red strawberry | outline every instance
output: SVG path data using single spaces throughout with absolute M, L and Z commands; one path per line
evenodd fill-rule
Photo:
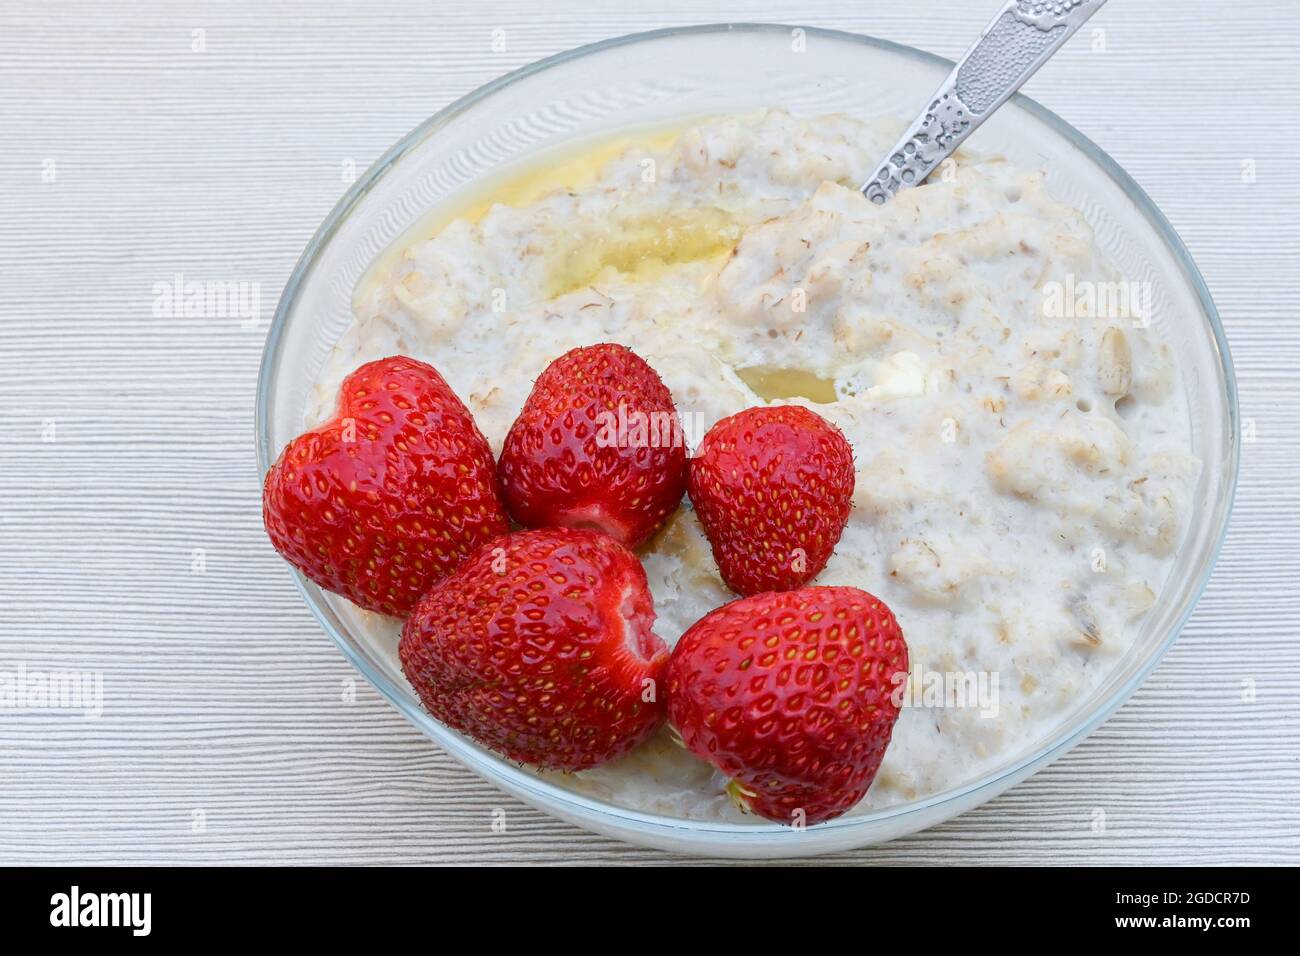
M 841 815 L 861 800 L 878 770 L 899 712 L 893 695 L 907 677 L 908 651 L 895 617 L 881 600 L 851 587 L 812 587 L 788 592 L 771 592 L 740 599 L 713 611 L 690 628 L 675 647 L 668 670 L 669 717 L 688 749 L 717 767 L 733 781 L 728 790 L 744 809 L 786 824 L 816 823 Z
M 498 467 L 506 503 L 511 515 L 524 526 L 592 527 L 632 548 L 648 539 L 677 508 L 686 486 L 686 450 L 672 395 L 654 370 L 631 350 L 613 343 L 574 349 L 552 362 L 541 374 L 505 441 Z
M 836 427 L 806 408 L 794 405 L 751 408 L 718 422 L 707 433 L 690 465 L 688 490 L 724 581 L 740 595 L 801 587 L 818 574 L 828 561 L 848 519 L 854 485 L 854 467 L 851 447 Z
M 508 521 L 501 503 L 490 449 L 465 407 L 435 369 L 422 362 L 399 356 L 368 363 L 344 379 L 335 418 L 291 441 L 265 478 L 263 509 L 265 527 L 276 550 L 321 587 L 340 594 L 364 608 L 402 618 L 431 585 L 455 568 L 478 544 L 508 531 Z
M 592 531 L 556 528 L 521 532 L 487 544 L 425 596 L 406 623 L 398 650 L 402 669 L 429 711 L 439 720 L 512 759 L 554 769 L 579 770 L 622 756 L 654 732 L 664 718 L 662 680 L 669 649 L 652 631 L 655 614 L 644 571 L 636 556 L 607 536 Z

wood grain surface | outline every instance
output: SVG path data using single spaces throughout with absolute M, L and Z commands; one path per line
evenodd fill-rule
M 0 709 L 0 863 L 674 863 L 688 860 L 590 835 L 516 803 L 462 769 L 398 716 L 351 668 L 311 617 L 261 531 L 252 409 L 258 362 L 274 302 L 307 239 L 345 189 L 346 163 L 360 170 L 424 117 L 488 80 L 538 58 L 603 37 L 686 22 L 756 20 L 843 27 L 958 57 L 997 5 L 991 0 L 592 3 L 492 0 L 391 3 L 144 3 L 6 1 L 0 16 L 0 671 L 56 669 L 102 673 L 103 711 Z M 1235 517 L 1213 581 L 1181 639 L 1131 702 L 1066 758 L 980 809 L 914 837 L 829 858 L 843 863 L 1300 863 L 1300 492 L 1300 330 L 1295 305 L 1300 256 L 1299 4 L 1284 0 L 1237 4 L 1203 0 L 1115 0 L 1026 89 L 1112 153 L 1154 197 L 1192 250 L 1219 305 L 1234 353 L 1247 432 Z M 173 278 L 258 284 L 261 319 L 167 317 L 154 304 Z M 493 809 L 505 809 L 506 832 L 492 831 Z

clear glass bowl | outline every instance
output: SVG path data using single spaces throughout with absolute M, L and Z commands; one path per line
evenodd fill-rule
M 267 341 L 260 376 L 256 423 L 258 463 L 263 474 L 301 425 L 309 391 L 328 351 L 349 323 L 352 289 L 370 262 L 421 215 L 460 189 L 536 150 L 629 127 L 662 126 L 683 118 L 775 105 L 803 114 L 843 111 L 866 118 L 891 115 L 908 121 L 953 65 L 915 49 L 863 36 L 811 28 L 734 24 L 656 31 L 598 43 L 544 60 L 488 84 L 438 113 L 398 142 L 348 191 L 308 244 L 283 293 Z M 1153 322 L 1178 354 L 1189 405 L 1194 451 L 1205 463 L 1186 535 L 1170 579 L 1127 658 L 1052 734 L 994 771 L 941 794 L 796 831 L 763 821 L 735 824 L 703 822 L 638 812 L 587 797 L 497 757 L 429 717 L 404 681 L 391 646 L 376 646 L 354 627 L 343 603 L 294 573 L 307 603 L 349 660 L 413 723 L 467 767 L 535 807 L 596 832 L 651 846 L 706 855 L 776 857 L 836 851 L 889 839 L 939 823 L 1003 792 L 1079 742 L 1129 697 L 1175 639 L 1208 579 L 1229 518 L 1238 460 L 1238 408 L 1227 344 L 1211 297 L 1180 239 L 1140 187 L 1107 155 L 1063 120 L 1025 97 L 1017 96 L 989 120 L 971 142 L 979 152 L 1000 152 L 1022 166 L 1045 169 L 1052 193 L 1082 210 L 1125 277 L 1149 282 L 1153 290 Z

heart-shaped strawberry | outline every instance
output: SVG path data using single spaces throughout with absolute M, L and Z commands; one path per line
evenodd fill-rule
M 661 685 L 670 651 L 653 630 L 655 615 L 645 572 L 635 555 L 604 534 L 589 530 L 551 528 L 515 533 L 484 546 L 423 598 L 406 622 L 398 651 L 404 673 L 434 717 L 510 758 L 554 769 L 579 770 L 618 758 L 650 736 L 662 721 L 665 704 Z
M 810 587 L 789 591 L 760 593 L 718 608 L 690 627 L 677 643 L 667 670 L 669 715 L 685 746 L 732 779 L 727 791 L 743 809 L 787 825 L 814 824 L 843 814 L 862 799 L 879 769 L 899 713 L 899 689 L 905 685 L 909 666 L 908 649 L 896 618 L 882 600 L 853 587 Z
M 686 485 L 687 458 L 684 438 L 672 395 L 657 373 L 643 359 L 622 345 L 606 343 L 574 349 L 553 361 L 541 374 L 505 441 L 498 467 L 505 503 L 516 521 L 528 527 L 594 527 L 632 549 L 647 541 L 678 507 Z
M 266 475 L 263 504 L 264 525 L 276 550 L 314 582 L 364 608 L 399 617 L 407 616 L 420 597 L 482 543 L 508 531 L 491 451 L 467 409 L 434 367 L 399 355 L 366 364 L 344 379 L 335 418 L 291 441 Z
M 853 450 L 837 427 L 805 407 L 792 405 L 750 408 L 716 423 L 707 433 L 690 465 L 688 491 L 725 583 L 741 595 L 799 588 L 811 581 L 827 564 L 849 518 L 855 481 Z

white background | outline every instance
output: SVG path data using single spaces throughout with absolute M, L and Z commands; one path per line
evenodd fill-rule
M 457 766 L 357 678 L 355 702 L 343 698 L 353 672 L 311 617 L 261 531 L 252 424 L 256 369 L 273 304 L 305 242 L 345 189 L 343 163 L 362 169 L 412 126 L 489 79 L 548 54 L 612 35 L 688 22 L 759 20 L 848 28 L 958 57 L 997 7 L 995 0 L 588 3 L 499 2 L 135 4 L 6 1 L 0 8 L 0 671 L 54 667 L 103 671 L 105 714 L 0 712 L 0 862 L 601 862 L 679 859 L 586 834 L 515 803 Z M 1236 515 L 1212 585 L 1177 644 L 1134 699 L 1074 753 L 997 800 L 935 830 L 835 859 L 863 863 L 938 862 L 1175 863 L 1300 862 L 1300 609 L 1299 378 L 1300 178 L 1300 5 L 1286 0 L 1113 0 L 1026 89 L 1112 153 L 1151 194 L 1189 245 L 1221 309 L 1240 378 L 1242 411 L 1257 439 L 1244 447 Z M 260 282 L 262 322 L 251 331 L 234 319 L 158 319 L 152 313 L 154 285 L 181 273 L 186 279 Z M 496 807 L 506 810 L 506 833 L 489 829 Z M 1092 27 L 1105 30 L 1105 50 L 1093 49 Z M 493 30 L 504 30 L 506 50 L 492 51 Z M 1255 160 L 1255 182 L 1242 182 L 1245 160 Z M 1256 701 L 1243 701 L 1244 680 L 1254 681 Z

